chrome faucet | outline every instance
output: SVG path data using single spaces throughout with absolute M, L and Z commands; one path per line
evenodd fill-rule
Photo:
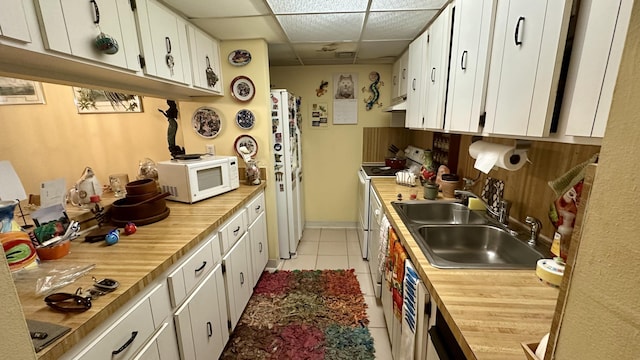
M 531 216 L 527 216 L 525 220 L 526 224 L 527 224 L 531 226 L 530 233 L 530 238 L 527 245 L 534 246 L 537 244 L 537 240 L 541 229 L 542 227 L 541 221 Z
M 461 195 L 466 197 L 464 198 L 472 197 L 477 198 L 484 206 L 488 214 L 489 214 L 494 218 L 504 225 L 508 225 L 510 208 L 511 204 L 508 200 L 500 199 L 499 207 L 497 212 L 493 210 L 491 206 L 484 201 L 481 197 L 470 191 L 462 190 L 455 190 L 454 193 L 456 195 Z

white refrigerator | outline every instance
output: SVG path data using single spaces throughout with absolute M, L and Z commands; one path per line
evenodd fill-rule
M 272 148 L 274 156 L 274 166 L 273 170 L 276 187 L 276 197 L 278 228 L 279 250 L 280 258 L 289 259 L 296 252 L 298 244 L 301 238 L 305 223 L 304 218 L 304 200 L 301 143 L 301 134 L 300 129 L 301 121 L 300 104 L 301 98 L 295 96 L 285 89 L 271 91 L 272 139 Z

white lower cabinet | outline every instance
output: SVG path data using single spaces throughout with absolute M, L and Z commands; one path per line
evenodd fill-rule
M 257 283 L 268 262 L 268 247 L 267 238 L 266 217 L 263 211 L 249 228 L 250 246 L 249 253 L 250 251 L 252 270 L 252 277 L 251 286 L 254 287 Z
M 249 237 L 246 233 L 240 239 L 223 258 L 223 262 L 225 285 L 227 296 L 229 300 L 228 306 L 230 325 L 230 329 L 232 332 L 240 318 L 241 315 L 252 294 L 253 287 L 250 280 L 251 276 L 251 257 L 249 252 L 248 241 Z
M 185 360 L 194 359 L 214 359 L 220 356 L 229 337 L 227 326 L 227 307 L 225 299 L 218 296 L 223 287 L 222 270 L 219 264 L 202 282 L 193 293 L 175 313 L 175 320 L 180 346 L 181 359 Z
M 176 340 L 176 334 L 173 321 L 170 318 L 163 322 L 161 326 L 147 343 L 131 360 L 168 360 L 179 359 L 180 357 Z

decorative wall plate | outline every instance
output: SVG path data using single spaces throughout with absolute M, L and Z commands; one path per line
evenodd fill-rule
M 201 136 L 207 138 L 214 138 L 218 135 L 222 128 L 222 120 L 220 116 L 218 111 L 212 108 L 204 106 L 197 109 L 194 113 L 192 119 L 192 126 L 195 132 Z
M 239 101 L 244 102 L 251 100 L 255 94 L 255 87 L 252 81 L 248 77 L 244 76 L 236 76 L 231 83 L 231 91 L 234 98 Z
M 231 65 L 238 66 L 243 66 L 248 64 L 251 60 L 251 55 L 249 51 L 241 49 L 236 49 L 238 50 L 231 51 L 228 56 L 228 60 Z
M 254 115 L 250 110 L 246 109 L 240 109 L 236 114 L 235 121 L 236 119 L 236 124 L 241 128 L 246 130 L 251 129 L 254 125 L 255 121 L 255 117 Z
M 234 148 L 240 157 L 243 157 L 244 153 L 240 152 L 240 146 L 244 146 L 250 151 L 249 156 L 254 157 L 257 153 L 258 149 L 258 145 L 256 140 L 252 136 L 248 135 L 241 135 L 235 140 L 234 144 Z

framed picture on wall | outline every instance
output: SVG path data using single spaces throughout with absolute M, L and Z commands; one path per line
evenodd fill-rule
M 140 96 L 104 90 L 100 90 L 77 87 L 72 87 L 74 96 L 74 101 L 79 114 L 92 113 L 137 113 L 142 112 L 142 104 Z
M 45 102 L 41 82 L 4 77 L 0 77 L 0 105 L 36 104 L 44 104 Z

